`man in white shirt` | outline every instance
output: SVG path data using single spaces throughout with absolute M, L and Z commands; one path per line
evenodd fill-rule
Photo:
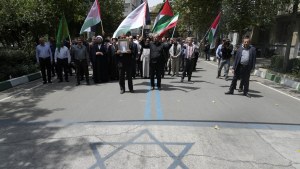
M 181 81 L 182 82 L 183 82 L 186 75 L 186 73 L 188 77 L 188 81 L 191 81 L 191 78 L 194 64 L 195 52 L 195 48 L 196 48 L 194 44 L 193 46 L 192 39 L 193 38 L 187 38 L 187 44 L 184 46 L 186 47 L 184 63 L 184 70 L 182 74 Z
M 181 51 L 181 46 L 177 41 L 177 39 L 174 39 L 173 38 L 174 42 L 171 47 L 169 51 L 171 61 L 172 77 L 176 74 L 177 78 L 179 75 L 179 62 Z
M 69 82 L 68 77 L 68 69 L 69 69 L 68 65 L 70 64 L 71 60 L 70 52 L 68 48 L 65 46 L 64 45 L 62 41 L 60 48 L 56 48 L 55 53 L 55 57 L 54 57 L 56 65 L 58 70 L 57 71 L 59 82 L 63 82 L 62 71 L 64 71 L 65 81 L 68 82 Z

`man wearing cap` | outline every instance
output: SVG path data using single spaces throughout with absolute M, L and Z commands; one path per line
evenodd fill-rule
M 218 69 L 217 78 L 219 78 L 220 77 L 222 68 L 224 67 L 224 73 L 226 82 L 228 79 L 228 75 L 229 71 L 230 61 L 232 54 L 232 49 L 230 47 L 230 41 L 228 39 L 224 39 L 226 40 L 223 40 L 223 44 L 220 46 L 220 50 L 218 46 L 217 53 L 218 58 L 219 56 L 219 65 Z
M 106 82 L 109 80 L 108 67 L 108 57 L 106 54 L 106 46 L 101 42 L 103 42 L 103 38 L 101 36 L 97 36 L 94 44 L 91 51 L 92 53 L 92 57 L 94 62 L 93 69 L 93 74 L 94 82 L 97 83 Z
M 52 53 L 49 45 L 45 45 L 45 41 L 44 38 L 40 38 L 39 41 L 40 44 L 36 47 L 36 58 L 37 62 L 40 66 L 41 71 L 43 80 L 43 84 L 46 84 L 48 79 L 48 84 L 49 83 L 52 83 L 51 78 L 51 64 L 53 61 L 52 57 Z M 46 80 L 46 76 L 49 78 L 47 79 Z M 47 73 L 46 75 L 46 71 L 47 69 Z

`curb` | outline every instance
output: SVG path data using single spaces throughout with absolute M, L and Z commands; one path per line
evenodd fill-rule
M 41 73 L 39 72 L 35 73 L 34 73 L 27 75 L 26 75 L 16 78 L 11 79 L 6 81 L 0 82 L 0 91 L 3 91 L 25 83 L 41 78 Z
M 267 79 L 276 83 L 286 86 L 290 87 L 300 92 L 300 82 L 294 80 L 286 75 L 280 74 L 274 74 L 274 73 L 267 69 L 264 69 L 260 68 L 255 70 L 253 74 L 254 75 L 262 78 Z

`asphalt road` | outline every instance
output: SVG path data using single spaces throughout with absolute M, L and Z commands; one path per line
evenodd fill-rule
M 149 80 L 141 79 L 134 80 L 134 93 L 119 94 L 118 82 L 87 86 L 83 83 L 79 86 L 75 86 L 74 76 L 69 83 L 58 83 L 55 79 L 53 84 L 42 85 L 40 80 L 34 81 L 0 93 L 0 168 L 25 169 L 81 169 L 85 168 L 92 169 L 217 169 L 300 169 L 300 100 L 297 94 L 275 84 L 255 77 L 251 77 L 250 88 L 251 98 L 247 98 L 236 91 L 234 95 L 228 96 L 224 94 L 229 88 L 230 82 L 223 79 L 216 79 L 216 65 L 212 62 L 199 61 L 197 71 L 193 73 L 192 82 L 180 82 L 180 78 L 167 76 L 162 81 L 162 91 L 150 90 Z
M 87 86 L 83 84 L 77 87 L 73 78 L 70 83 L 57 83 L 41 85 L 39 80 L 32 83 L 20 86 L 16 89 L 0 93 L 1 119 L 14 120 L 20 122 L 32 122 L 61 121 L 62 123 L 75 122 L 106 121 L 125 121 L 162 120 L 195 121 L 245 122 L 262 123 L 300 124 L 300 118 L 299 114 L 300 110 L 299 104 L 300 100 L 282 94 L 263 85 L 256 80 L 250 81 L 250 93 L 253 98 L 248 98 L 235 91 L 235 95 L 228 96 L 224 94 L 228 89 L 231 82 L 223 79 L 216 79 L 216 68 L 215 63 L 200 61 L 198 64 L 197 71 L 193 73 L 192 82 L 180 82 L 180 77 L 173 77 L 167 76 L 162 81 L 162 91 L 150 90 L 150 82 L 146 79 L 138 79 L 134 80 L 134 94 L 127 92 L 121 96 L 119 93 L 119 87 L 117 82 L 112 82 L 103 84 Z

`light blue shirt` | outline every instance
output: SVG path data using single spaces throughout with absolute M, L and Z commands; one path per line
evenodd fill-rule
M 36 48 L 36 56 L 37 62 L 39 62 L 39 58 L 43 58 L 44 59 L 50 57 L 52 63 L 52 56 L 51 58 L 52 54 L 51 49 L 49 45 L 38 45 Z
M 248 65 L 249 61 L 250 50 L 249 49 L 243 48 L 242 55 L 240 63 L 243 65 Z
M 222 50 L 222 44 L 220 44 L 217 49 L 216 52 L 216 56 L 217 58 L 221 58 L 222 57 L 222 53 L 221 48 Z

